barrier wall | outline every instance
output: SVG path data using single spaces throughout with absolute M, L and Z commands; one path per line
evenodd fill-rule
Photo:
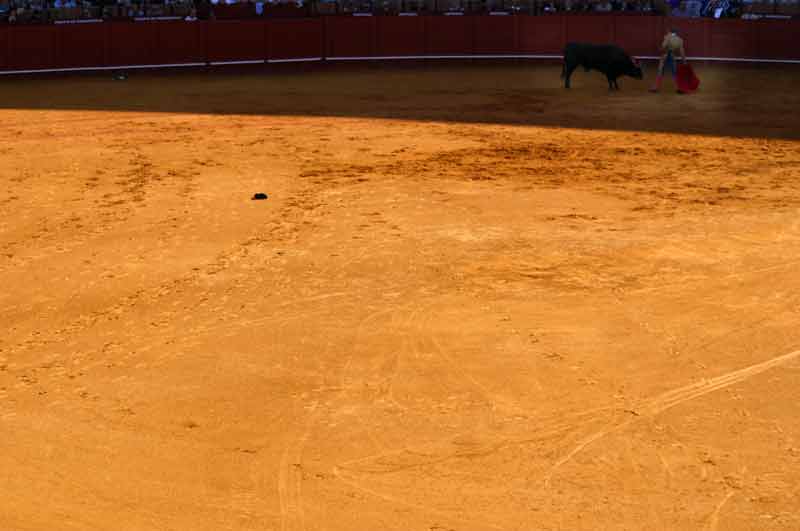
M 567 30 L 567 16 L 546 16 L 544 17 L 518 17 L 519 35 L 519 51 L 523 54 L 543 54 L 548 55 L 561 54 L 567 40 L 566 36 Z
M 206 57 L 208 62 L 231 62 L 238 61 L 247 62 L 251 61 L 258 62 L 265 60 L 267 56 L 267 45 L 268 25 L 260 21 L 217 21 L 217 22 L 205 24 L 206 40 Z
M 308 18 L 304 19 L 279 19 L 269 22 L 267 31 L 269 46 L 264 59 L 277 60 L 286 60 L 324 57 L 324 25 L 325 21 L 321 18 Z
M 518 40 L 518 26 L 516 17 L 506 16 L 490 16 L 481 18 L 469 17 L 474 19 L 472 31 L 473 54 L 503 54 L 516 53 L 519 47 Z
M 0 27 L 0 72 L 58 69 L 107 68 L 122 66 L 195 65 L 240 62 L 255 62 L 315 59 L 505 55 L 528 56 L 560 56 L 566 41 L 617 43 L 634 56 L 656 56 L 662 36 L 670 28 L 677 28 L 685 38 L 689 57 L 749 60 L 783 60 L 800 61 L 800 21 L 756 21 L 671 18 L 624 15 L 480 16 L 452 16 L 366 17 L 336 16 L 312 18 L 193 22 L 136 22 Z
M 425 33 L 425 17 L 399 17 L 376 17 L 377 27 L 376 55 L 384 57 L 401 56 L 421 56 L 426 54 Z

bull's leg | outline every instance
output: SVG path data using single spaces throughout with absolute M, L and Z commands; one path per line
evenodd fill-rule
M 613 91 L 614 89 L 615 80 L 610 74 L 606 74 L 608 82 L 609 87 L 609 91 Z
M 618 83 L 616 77 L 613 81 L 613 83 L 615 90 L 619 90 L 619 88 Z
M 566 70 L 564 76 L 565 88 L 569 89 L 570 87 L 570 82 L 572 73 L 573 73 L 577 66 L 576 64 L 569 64 L 566 66 Z

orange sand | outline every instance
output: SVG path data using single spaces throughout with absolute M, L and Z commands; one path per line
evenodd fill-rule
M 5 531 L 106 530 L 403 530 L 787 530 L 800 528 L 800 184 L 800 69 L 696 65 L 704 85 L 697 95 L 647 94 L 645 81 L 621 80 L 622 92 L 608 95 L 602 76 L 577 72 L 571 92 L 559 88 L 559 66 L 522 63 L 332 66 L 233 72 L 136 73 L 125 83 L 105 75 L 4 80 L 0 88 L 0 333 L 0 529 Z M 268 192 L 268 201 L 250 201 L 254 192 Z

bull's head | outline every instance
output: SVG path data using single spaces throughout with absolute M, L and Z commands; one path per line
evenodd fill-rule
M 636 79 L 643 79 L 643 74 L 642 65 L 637 58 L 632 58 L 632 64 L 629 69 L 628 75 Z

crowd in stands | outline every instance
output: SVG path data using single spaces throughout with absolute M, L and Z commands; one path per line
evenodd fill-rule
M 663 3 L 650 0 L 600 0 L 596 1 L 584 0 L 554 0 L 545 2 L 543 11 L 547 13 L 556 13 L 560 12 L 565 13 L 587 13 L 594 12 L 599 13 L 626 12 L 643 13 L 647 14 L 652 13 L 661 14 L 665 12 L 666 8 Z
M 167 19 L 188 21 L 221 18 L 234 19 L 267 16 L 310 16 L 324 14 L 347 14 L 356 13 L 397 14 L 403 12 L 452 14 L 498 12 L 544 15 L 552 13 L 619 13 L 667 15 L 683 17 L 713 17 L 758 18 L 762 16 L 790 17 L 800 15 L 800 0 L 0 0 L 0 23 L 21 24 L 84 22 L 111 20 L 132 20 Z
M 195 0 L 162 0 L 158 2 L 146 0 L 141 1 L 133 0 L 0 0 L 0 20 L 13 24 L 57 23 L 74 22 L 87 22 L 109 20 L 125 20 L 148 17 L 197 20 Z
M 545 0 L 541 11 L 545 13 L 562 13 L 585 12 L 608 13 L 636 13 L 666 15 L 677 17 L 751 18 L 758 18 L 762 16 L 773 16 L 777 18 L 789 18 L 793 16 L 800 16 L 800 0 Z

